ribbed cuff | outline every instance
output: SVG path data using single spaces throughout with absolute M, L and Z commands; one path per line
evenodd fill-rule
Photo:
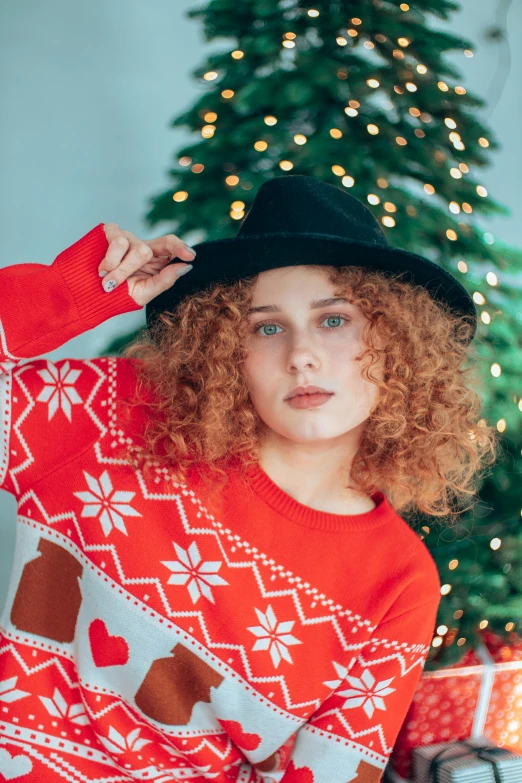
M 95 326 L 116 315 L 142 309 L 129 294 L 127 281 L 122 282 L 108 294 L 102 287 L 103 278 L 98 275 L 98 266 L 105 256 L 109 245 L 102 223 L 100 223 L 83 237 L 58 255 L 52 265 L 57 267 L 77 307 L 79 318 L 90 328 Z

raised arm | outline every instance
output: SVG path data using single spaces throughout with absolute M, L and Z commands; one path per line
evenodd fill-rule
M 72 445 L 62 429 L 57 430 L 57 423 L 72 424 L 70 434 L 76 441 L 76 448 L 81 448 L 80 437 L 91 437 L 89 411 L 83 411 L 85 421 L 72 423 L 72 410 L 78 416 L 77 404 L 88 399 L 91 385 L 97 382 L 95 360 L 65 359 L 55 363 L 33 358 L 50 351 L 116 315 L 140 309 L 151 299 L 174 282 L 183 264 L 169 264 L 169 259 L 187 246 L 173 234 L 143 242 L 114 224 L 101 223 L 57 256 L 51 265 L 25 262 L 0 269 L 0 487 L 16 496 L 50 470 L 57 459 L 65 459 Z M 112 278 L 118 283 L 109 293 L 103 289 L 103 281 Z M 192 259 L 192 255 L 183 250 L 183 258 Z M 108 271 L 105 278 L 100 277 L 100 270 Z M 149 252 L 142 252 L 146 244 Z

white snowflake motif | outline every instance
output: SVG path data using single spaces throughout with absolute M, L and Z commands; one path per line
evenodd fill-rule
M 339 677 L 338 679 L 329 681 L 323 681 L 323 685 L 333 690 L 337 689 L 341 685 L 344 678 L 345 678 L 356 659 L 352 658 L 350 665 L 346 667 L 334 661 L 332 661 L 333 664 Z
M 69 361 L 66 361 L 59 370 L 51 361 L 47 361 L 47 369 L 39 370 L 38 373 L 46 384 L 36 399 L 42 402 L 49 402 L 48 411 L 48 420 L 50 421 L 60 406 L 70 423 L 71 421 L 71 404 L 77 404 L 83 402 L 73 385 L 81 373 L 81 369 L 75 369 L 71 370 Z
M 222 565 L 222 561 L 209 561 L 201 562 L 201 556 L 196 542 L 194 540 L 187 550 L 172 541 L 180 560 L 174 561 L 160 561 L 174 573 L 168 579 L 168 584 L 185 585 L 189 579 L 188 591 L 194 604 L 203 596 L 215 604 L 210 586 L 230 584 L 216 573 Z
M 139 734 L 142 729 L 139 727 L 133 730 L 125 737 L 112 726 L 109 726 L 109 739 L 98 734 L 98 738 L 107 748 L 111 752 L 120 754 L 125 752 L 132 751 L 139 752 L 145 745 L 149 744 L 152 740 L 140 738 Z
M 129 516 L 143 516 L 128 503 L 136 493 L 131 491 L 113 491 L 112 484 L 107 470 L 105 470 L 100 477 L 99 481 L 85 471 L 83 471 L 85 477 L 91 491 L 79 492 L 72 493 L 86 504 L 82 511 L 81 517 L 97 517 L 102 509 L 99 519 L 102 529 L 106 537 L 111 533 L 113 527 L 126 535 L 128 535 L 122 515 Z
M 15 676 L 0 681 L 0 702 L 10 703 L 30 695 L 31 694 L 16 687 L 18 678 L 16 674 Z
M 337 691 L 339 695 L 349 697 L 343 705 L 342 709 L 351 709 L 356 708 L 362 705 L 366 714 L 369 718 L 373 717 L 374 709 L 387 710 L 382 697 L 386 696 L 395 691 L 395 688 L 388 688 L 389 684 L 393 681 L 394 677 L 381 681 L 374 687 L 375 679 L 369 670 L 365 669 L 360 678 L 351 676 L 347 676 L 347 681 L 352 687 L 345 690 Z
M 302 642 L 289 633 L 294 625 L 295 621 L 286 621 L 278 623 L 274 612 L 270 604 L 265 614 L 254 607 L 261 625 L 246 628 L 256 636 L 259 637 L 252 649 L 253 651 L 262 650 L 269 650 L 275 668 L 277 668 L 282 658 L 290 663 L 294 663 L 287 649 L 286 645 L 302 644 Z
M 52 698 L 41 696 L 39 698 L 51 716 L 68 720 L 80 725 L 87 725 L 89 722 L 89 718 L 85 711 L 84 705 L 81 701 L 74 704 L 68 704 L 59 689 L 55 688 Z

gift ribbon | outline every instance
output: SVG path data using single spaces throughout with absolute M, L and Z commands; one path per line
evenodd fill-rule
M 476 711 L 470 737 L 481 737 L 484 733 L 484 727 L 489 709 L 489 705 L 495 673 L 495 662 L 486 646 L 482 644 L 478 644 L 475 651 L 477 655 L 484 665 L 484 672 L 480 687 Z
M 471 733 L 472 738 L 484 736 L 484 727 L 488 713 L 495 673 L 495 662 L 486 646 L 479 643 L 475 649 L 476 655 L 481 661 L 484 667 Z M 494 757 L 505 753 L 505 749 L 494 746 L 472 745 L 466 739 L 459 741 L 458 745 L 469 747 L 470 751 L 459 756 L 477 755 L 481 759 L 492 762 L 495 783 L 501 783 L 501 781 Z M 459 755 L 438 759 L 455 745 L 449 745 L 434 756 L 430 763 L 429 776 L 430 783 L 439 783 L 438 771 L 442 763 L 449 758 L 455 758 Z
M 484 760 L 488 761 L 492 764 L 495 783 L 502 783 L 495 757 L 501 755 L 505 758 L 506 754 L 506 750 L 497 746 L 481 745 L 474 745 L 465 739 L 456 743 L 449 745 L 441 750 L 430 760 L 429 775 L 429 783 L 440 783 L 439 771 L 445 762 L 457 758 L 464 758 L 468 756 L 476 756 Z M 463 745 L 471 749 L 464 753 L 458 753 Z M 456 755 L 443 757 L 450 750 L 457 751 Z
M 487 736 L 484 732 L 484 726 L 487 718 L 495 673 L 495 662 L 488 649 L 484 644 L 479 643 L 475 648 L 475 653 L 483 665 L 483 675 L 481 680 L 475 713 L 470 737 L 474 738 Z M 505 749 L 492 746 L 471 745 L 464 739 L 450 744 L 436 755 L 431 762 L 429 783 L 434 780 L 433 775 L 437 775 L 440 764 L 436 759 L 458 743 L 481 751 L 486 750 L 492 757 L 506 751 Z M 501 783 L 494 760 L 477 753 L 479 757 L 492 762 L 496 783 Z M 385 770 L 393 782 L 396 777 L 396 773 L 388 766 Z M 402 781 L 404 778 L 396 778 Z M 439 783 L 438 777 L 435 783 Z

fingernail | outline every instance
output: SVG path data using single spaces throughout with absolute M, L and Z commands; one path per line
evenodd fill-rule
M 104 277 L 109 272 L 106 270 L 102 270 L 98 272 L 100 277 Z
M 188 264 L 183 267 L 178 271 L 177 276 L 179 277 L 190 271 L 193 267 L 193 265 L 192 264 Z
M 116 286 L 116 282 L 114 279 L 110 279 L 103 282 L 103 287 L 106 292 L 111 292 Z
M 191 247 L 187 245 L 186 244 L 187 249 L 195 255 L 196 255 L 196 251 Z

